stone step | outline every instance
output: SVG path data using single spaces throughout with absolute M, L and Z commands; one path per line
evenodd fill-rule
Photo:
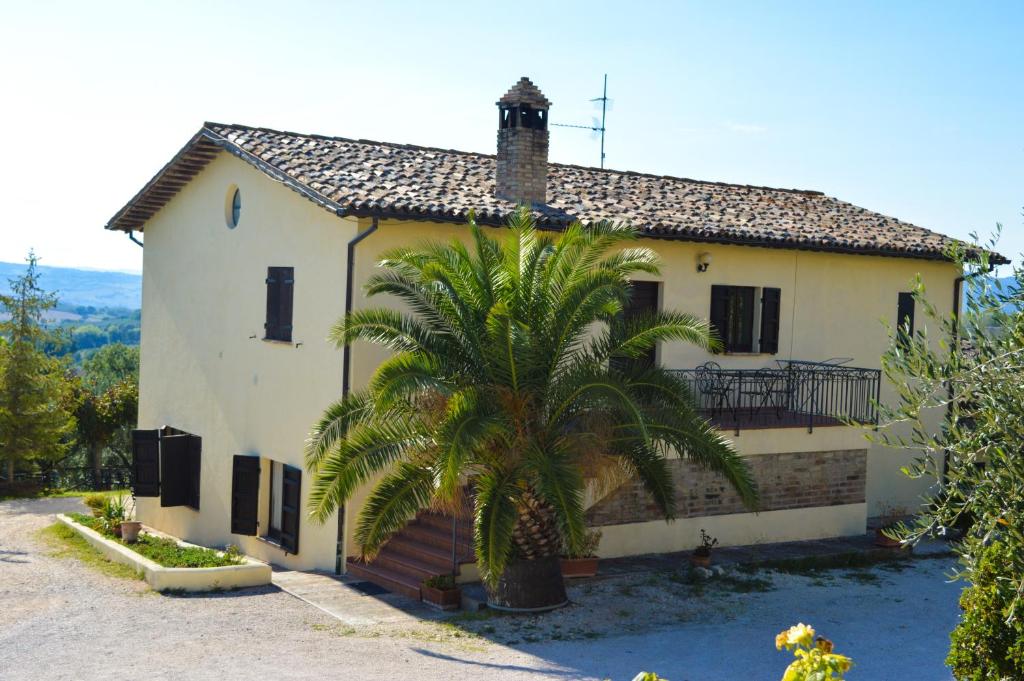
M 420 585 L 422 580 L 387 568 L 378 566 L 373 563 L 367 564 L 355 559 L 349 559 L 348 566 L 348 574 L 378 585 L 391 591 L 417 600 L 421 599 Z
M 441 515 L 434 513 L 425 513 L 418 516 L 415 522 L 428 526 L 433 527 L 451 534 L 452 524 L 451 516 Z M 473 522 L 472 518 L 458 518 L 457 533 L 472 536 L 473 526 Z
M 382 552 L 389 549 L 435 567 L 439 573 L 446 571 L 451 567 L 452 557 L 450 548 L 441 548 L 417 541 L 400 533 L 387 542 Z
M 450 572 L 450 559 L 447 568 L 442 568 L 435 564 L 423 561 L 394 549 L 389 545 L 382 549 L 369 565 L 382 568 L 406 575 L 415 579 L 420 583 L 424 580 L 437 575 L 443 571 Z

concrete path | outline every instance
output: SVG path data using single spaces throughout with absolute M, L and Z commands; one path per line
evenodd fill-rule
M 436 610 L 404 596 L 388 592 L 370 583 L 346 577 L 320 572 L 289 571 L 275 568 L 271 582 L 282 590 L 306 602 L 338 620 L 343 624 L 354 627 L 379 624 L 412 626 L 426 619 L 437 619 L 439 614 Z

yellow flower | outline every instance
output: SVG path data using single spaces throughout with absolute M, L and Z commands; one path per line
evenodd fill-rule
M 786 631 L 780 633 L 776 638 L 776 645 L 779 650 L 783 645 L 787 646 L 802 645 L 809 648 L 814 640 L 815 632 L 811 626 L 799 623 Z

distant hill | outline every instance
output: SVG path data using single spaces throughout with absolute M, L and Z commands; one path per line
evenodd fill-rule
M 72 306 L 84 306 L 137 309 L 141 308 L 141 275 L 118 272 L 59 267 L 39 265 L 40 287 L 45 290 L 57 292 L 61 307 Z M 0 263 L 0 292 L 9 293 L 8 280 L 24 274 L 26 263 Z

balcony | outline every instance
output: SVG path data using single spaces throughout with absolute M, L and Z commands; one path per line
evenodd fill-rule
M 789 428 L 806 427 L 810 433 L 816 427 L 839 426 L 851 423 L 874 425 L 879 420 L 876 408 L 881 382 L 881 370 L 844 366 L 841 359 L 818 362 L 779 360 L 774 367 L 755 369 L 725 369 L 712 361 L 694 369 L 672 371 L 688 383 L 701 412 L 720 430 L 732 430 L 737 434 L 744 429 Z

